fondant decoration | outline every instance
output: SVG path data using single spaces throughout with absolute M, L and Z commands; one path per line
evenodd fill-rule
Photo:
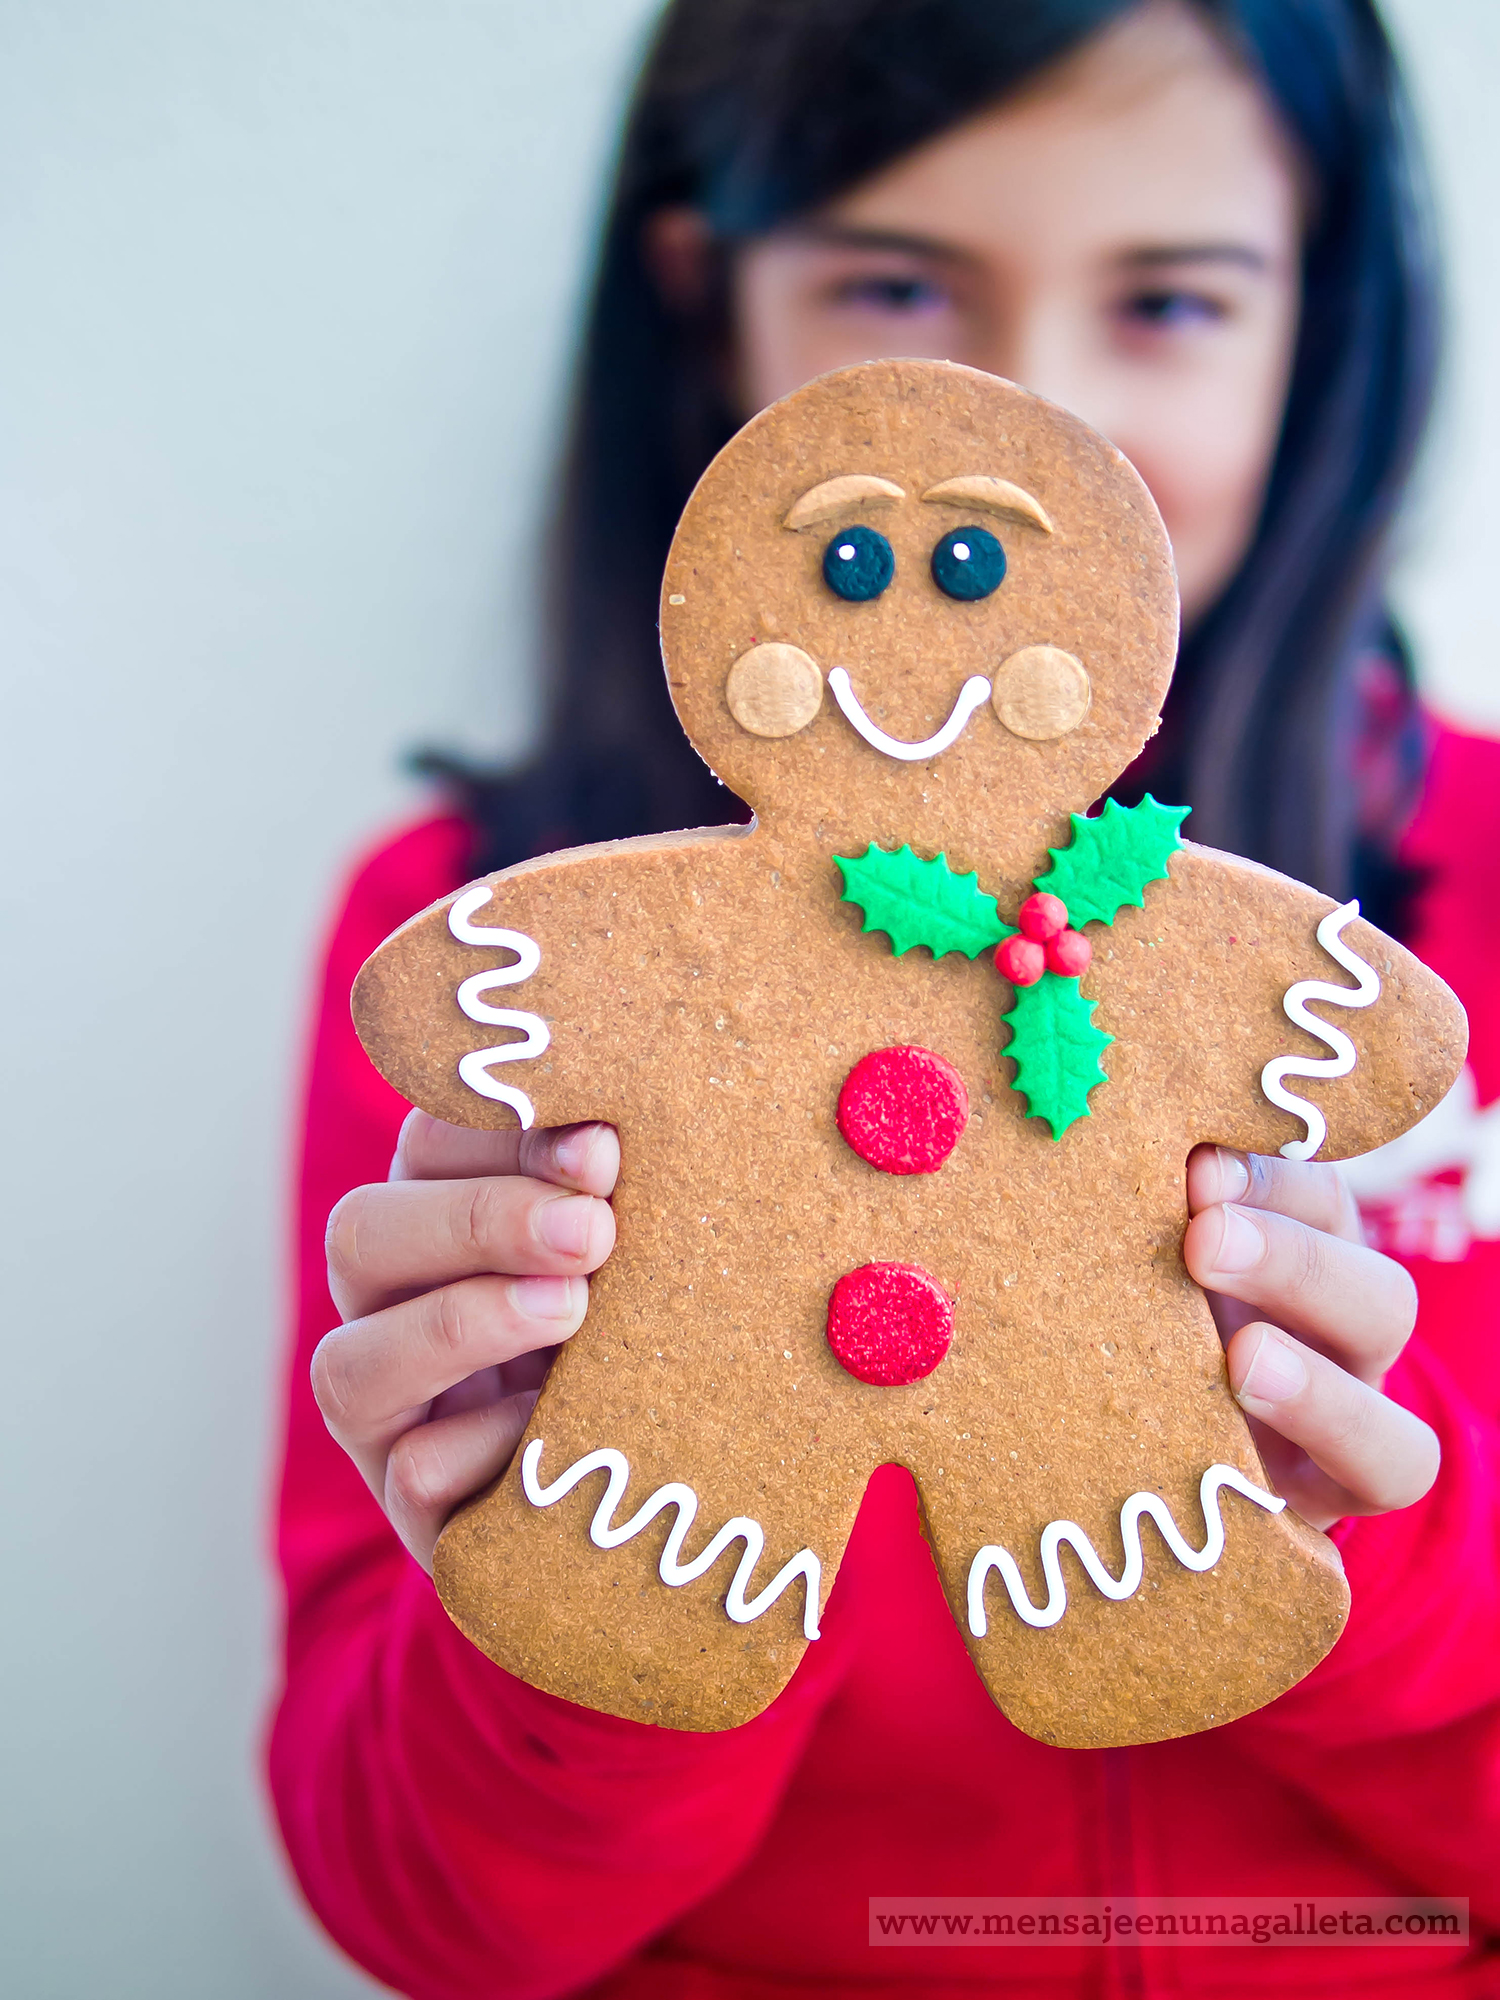
M 1036 891 L 1022 902 L 1017 913 L 1017 926 L 1025 938 L 1045 944 L 1068 927 L 1069 914 L 1066 906 L 1058 896 Z
M 836 1113 L 838 1126 L 849 1146 L 866 1162 L 889 1174 L 935 1173 L 950 1156 L 969 1118 L 968 1093 L 961 1077 L 951 1064 L 927 1048 L 901 1045 L 872 1052 L 853 1067 L 840 1090 Z
M 971 676 L 959 691 L 946 722 L 930 737 L 917 741 L 904 741 L 887 734 L 869 718 L 854 692 L 848 671 L 836 665 L 828 674 L 828 683 L 845 718 L 868 744 L 890 758 L 905 762 L 917 762 L 940 755 L 961 736 L 970 718 L 990 697 L 990 682 L 982 676 Z
M 864 525 L 855 525 L 836 533 L 825 549 L 823 567 L 824 580 L 840 598 L 852 602 L 865 602 L 880 596 L 889 586 L 895 571 L 894 555 L 890 544 L 884 536 Z
M 1011 927 L 1000 920 L 995 899 L 979 890 L 977 871 L 958 876 L 942 854 L 924 862 L 908 845 L 891 854 L 871 843 L 862 857 L 834 857 L 845 883 L 843 898 L 864 911 L 864 932 L 884 932 L 896 958 L 921 945 L 938 958 L 957 951 L 972 959 L 1010 934 Z
M 609 1119 L 622 1135 L 615 1252 L 592 1282 L 587 1322 L 557 1351 L 516 1461 L 446 1526 L 434 1559 L 438 1594 L 461 1628 L 502 1668 L 567 1700 L 673 1730 L 743 1724 L 784 1687 L 807 1645 L 800 1586 L 739 1624 L 723 1594 L 739 1543 L 693 1588 L 665 1588 L 658 1565 L 676 1507 L 608 1551 L 589 1537 L 596 1488 L 544 1507 L 527 1495 L 524 1466 L 574 1467 L 608 1442 L 642 1497 L 681 1485 L 699 1507 L 667 1570 L 689 1568 L 719 1524 L 754 1516 L 764 1543 L 736 1604 L 757 1605 L 755 1582 L 814 1551 L 830 1586 L 874 1468 L 909 1466 L 943 1590 L 983 1682 L 1012 1722 L 1052 1745 L 1141 1743 L 1218 1725 L 1274 1699 L 1328 1651 L 1346 1614 L 1347 1588 L 1331 1545 L 1295 1516 L 1226 1497 L 1224 1553 L 1202 1573 L 1172 1559 L 1142 1520 L 1150 1572 L 1131 1598 L 1111 1601 L 1056 1547 L 1072 1601 L 1046 1629 L 1009 1614 L 992 1572 L 988 1632 L 969 1629 L 968 1576 L 980 1547 L 1007 1546 L 1037 1606 L 1051 1594 L 1038 1554 L 1046 1528 L 1067 1515 L 1120 1577 L 1122 1508 L 1147 1488 L 1202 1549 L 1194 1513 L 1203 1468 L 1220 1465 L 1271 1491 L 1208 1310 L 1181 1263 L 1184 1160 L 1197 1140 L 1271 1153 L 1294 1128 L 1258 1086 L 1264 1065 L 1303 1037 L 1281 1010 L 1288 988 L 1334 970 L 1313 936 L 1333 901 L 1261 868 L 1177 839 L 1170 809 L 1129 821 L 1122 859 L 1113 814 L 1068 827 L 1112 787 L 1156 728 L 1178 643 L 1171 552 L 1148 494 L 1118 452 L 1064 412 L 973 370 L 889 360 L 824 378 L 754 419 L 708 470 L 689 503 L 662 578 L 661 619 L 672 701 L 702 757 L 755 813 L 751 825 L 663 834 L 532 859 L 491 878 L 476 908 L 541 950 L 526 984 L 480 1001 L 523 1000 L 551 1034 L 542 1054 L 492 1071 L 524 1082 L 539 1124 Z M 450 899 L 406 923 L 361 972 L 353 1007 L 364 1044 L 400 1094 L 445 1120 L 513 1129 L 518 1113 L 461 1082 L 459 1062 L 514 1031 L 475 1025 L 455 1001 L 465 979 L 522 951 L 454 938 Z M 1339 1019 L 1359 1057 L 1339 1083 L 1313 1082 L 1335 1158 L 1389 1141 L 1442 1098 L 1463 1060 L 1463 1017 L 1448 991 L 1403 948 L 1354 917 L 1341 936 L 1382 980 L 1379 1000 Z M 852 1151 L 834 1115 L 842 1087 L 867 1053 L 902 1047 L 940 1054 L 965 1083 L 970 1119 L 938 1172 L 881 1172 Z M 1029 647 L 1062 648 L 1088 670 L 1088 708 L 1065 734 L 1027 738 L 986 697 L 942 731 L 966 682 L 997 685 Z M 734 717 L 725 683 L 749 649 L 793 645 L 843 689 L 795 733 L 766 739 Z M 828 1339 L 831 1294 L 878 1262 L 910 1272 L 928 1320 L 896 1319 L 894 1279 L 864 1323 L 888 1376 L 929 1364 L 912 1327 L 955 1330 L 929 1374 L 873 1384 L 850 1373 Z M 990 962 L 1034 890 L 1059 899 L 1073 929 L 1093 945 L 1089 970 L 1012 989 Z M 1009 561 L 1003 588 L 971 602 L 946 596 L 929 571 L 935 541 L 975 522 L 995 527 Z M 849 603 L 823 582 L 824 548 L 854 524 L 876 527 L 893 549 L 894 576 L 878 599 Z M 981 506 L 968 483 L 988 478 L 1030 495 L 1045 522 Z M 1055 1145 L 1037 1111 L 1045 1080 L 1059 1125 L 1081 1095 L 1092 1108 Z M 1107 1031 L 1108 1088 L 1089 1086 L 1088 1057 Z M 1051 1010 L 1030 1051 L 1017 1017 Z
M 836 1282 L 829 1300 L 826 1327 L 827 1343 L 844 1370 L 865 1384 L 882 1387 L 905 1387 L 929 1376 L 947 1354 L 953 1331 L 953 1307 L 943 1288 L 928 1272 L 914 1264 L 870 1263 L 844 1275 Z
M 906 497 L 903 489 L 893 481 L 872 474 L 847 474 L 823 481 L 799 497 L 787 514 L 783 525 L 787 530 L 798 531 L 829 525 L 846 518 L 854 511 L 867 511 L 888 506 Z
M 1070 928 L 1066 928 L 1047 940 L 1045 948 L 1046 969 L 1062 977 L 1078 978 L 1087 970 L 1092 961 L 1092 946 L 1082 934 Z
M 968 1576 L 968 1619 L 971 1632 L 982 1639 L 989 1633 L 984 1588 L 991 1572 L 1001 1575 L 1016 1614 L 1029 1626 L 1041 1630 L 1057 1624 L 1067 1607 L 1067 1593 L 1058 1553 L 1061 1544 L 1071 1546 L 1098 1592 L 1115 1603 L 1134 1596 L 1144 1577 L 1144 1557 L 1139 1522 L 1148 1515 L 1179 1564 L 1199 1574 L 1216 1567 L 1225 1550 L 1226 1532 L 1217 1496 L 1222 1488 L 1233 1489 L 1272 1515 L 1281 1512 L 1286 1503 L 1230 1466 L 1215 1464 L 1203 1474 L 1198 1494 L 1205 1523 L 1205 1545 L 1195 1551 L 1182 1535 L 1166 1503 L 1157 1493 L 1137 1492 L 1125 1502 L 1120 1515 L 1120 1538 L 1126 1556 L 1120 1578 L 1112 1577 L 1085 1531 L 1072 1520 L 1051 1521 L 1042 1532 L 1039 1549 L 1048 1596 L 1040 1608 L 1031 1599 L 1018 1564 L 1005 1547 L 986 1544 L 975 1557 Z
M 777 642 L 759 643 L 737 659 L 726 680 L 725 699 L 737 724 L 751 734 L 769 740 L 797 734 L 814 720 L 822 705 L 823 681 L 818 665 L 801 648 Z
M 475 1023 L 518 1030 L 524 1039 L 466 1052 L 456 1064 L 460 1081 L 477 1095 L 515 1110 L 523 1129 L 529 1129 L 535 1120 L 531 1100 L 519 1088 L 501 1083 L 488 1073 L 493 1065 L 535 1058 L 550 1044 L 550 1029 L 540 1017 L 527 1011 L 492 1007 L 480 997 L 489 990 L 526 981 L 539 969 L 541 948 L 526 934 L 496 926 L 476 926 L 471 918 L 491 900 L 492 890 L 486 883 L 464 893 L 449 907 L 448 922 L 449 933 L 460 943 L 512 950 L 518 955 L 512 964 L 471 975 L 458 984 L 455 997 L 462 1014 Z
M 996 969 L 1017 987 L 1031 986 L 1040 980 L 1046 969 L 1046 947 L 1038 941 L 1018 934 L 1007 939 L 997 948 L 995 955 Z
M 1072 926 L 1094 921 L 1111 924 L 1122 907 L 1144 907 L 1144 890 L 1150 882 L 1167 879 L 1169 858 L 1182 846 L 1179 829 L 1190 808 L 1159 805 L 1148 792 L 1138 805 L 1126 809 L 1110 798 L 1097 818 L 1071 814 L 1072 838 L 1066 847 L 1049 849 L 1053 865 L 1036 878 L 1037 887 L 1063 900 Z
M 670 1506 L 678 1512 L 663 1548 L 657 1571 L 663 1583 L 674 1589 L 700 1579 L 737 1540 L 745 1544 L 723 1602 L 726 1615 L 737 1625 L 758 1619 L 799 1576 L 805 1584 L 804 1636 L 811 1642 L 819 1638 L 821 1567 L 816 1554 L 805 1548 L 790 1559 L 752 1600 L 744 1595 L 765 1547 L 765 1532 L 756 1520 L 738 1515 L 725 1523 L 692 1561 L 681 1562 L 682 1549 L 698 1512 L 699 1498 L 691 1487 L 676 1481 L 656 1489 L 629 1520 L 618 1526 L 610 1525 L 630 1481 L 630 1464 L 623 1452 L 610 1448 L 596 1450 L 579 1459 L 546 1487 L 538 1476 L 544 1444 L 539 1435 L 528 1442 L 520 1458 L 524 1497 L 536 1508 L 550 1508 L 596 1471 L 607 1471 L 608 1479 L 589 1526 L 589 1538 L 598 1549 L 611 1550 L 633 1539 Z
M 1326 1138 L 1326 1120 L 1318 1107 L 1285 1090 L 1282 1080 L 1288 1076 L 1337 1079 L 1349 1075 L 1356 1063 L 1356 1050 L 1345 1032 L 1308 1011 L 1308 1002 L 1315 1000 L 1345 1008 L 1362 1009 L 1374 1004 L 1381 992 L 1380 977 L 1369 964 L 1341 940 L 1342 929 L 1360 912 L 1355 899 L 1330 912 L 1317 926 L 1317 942 L 1344 969 L 1354 975 L 1358 983 L 1354 989 L 1314 980 L 1297 981 L 1286 993 L 1282 1004 L 1289 1019 L 1325 1044 L 1331 1052 L 1327 1058 L 1282 1057 L 1269 1062 L 1262 1071 L 1261 1087 L 1268 1100 L 1304 1120 L 1306 1137 L 1282 1144 L 1281 1155 L 1292 1160 L 1308 1160 L 1314 1157 Z
M 934 582 L 948 597 L 967 602 L 977 601 L 990 595 L 1001 585 L 1006 573 L 1006 558 L 1001 542 L 986 530 L 973 525 L 951 531 L 936 544 L 931 557 L 931 570 Z
M 1070 653 L 1051 645 L 1028 646 L 1009 656 L 994 677 L 992 701 L 997 718 L 1012 735 L 1034 742 L 1054 741 L 1078 729 L 1088 712 L 1091 698 L 1091 682 L 1082 662 Z
M 1028 1116 L 1046 1120 L 1055 1141 L 1077 1120 L 1090 1115 L 1089 1092 L 1108 1079 L 1098 1059 L 1115 1038 L 1093 1026 L 1092 1017 L 1097 1003 L 1082 996 L 1077 979 L 1048 970 L 1035 983 L 1017 987 L 1013 1006 L 1003 1017 L 1012 1030 L 1007 1052 L 1016 1064 L 1013 1088 L 1027 1097 Z
M 921 496 L 924 502 L 984 510 L 1038 529 L 1047 536 L 1053 533 L 1052 523 L 1040 503 L 1032 494 L 1013 482 L 993 476 L 969 474 L 946 479 L 927 489 Z
M 1012 1087 L 1027 1097 L 1029 1115 L 1044 1119 L 1056 1141 L 1081 1117 L 1092 1115 L 1088 1092 L 1108 1079 L 1097 1058 L 1114 1038 L 1092 1026 L 1093 1000 L 1083 1000 L 1076 983 L 1092 962 L 1092 945 L 1070 925 L 1071 911 L 1060 895 L 1039 887 L 1019 907 L 1017 933 L 999 921 L 996 901 L 977 890 L 977 872 L 961 891 L 943 856 L 924 864 L 907 846 L 893 855 L 872 845 L 861 859 L 834 857 L 845 878 L 844 898 L 865 910 L 865 931 L 885 930 L 897 956 L 923 943 L 937 956 L 957 948 L 974 958 L 998 929 L 1003 939 L 995 953 L 996 969 L 1017 988 L 1017 1003 L 1004 1017 L 1012 1032 L 1007 1051 L 1017 1064 Z M 1080 919 L 1111 924 L 1122 906 L 1142 906 L 1146 884 L 1168 878 L 1168 860 L 1182 846 L 1178 830 L 1188 808 L 1162 808 L 1149 794 L 1131 809 L 1110 800 L 1097 820 L 1074 814 L 1070 846 L 1050 851 L 1051 865 L 1043 879 L 1072 890 L 1079 900 Z M 971 920 L 961 943 L 928 913 L 946 896 L 949 906 L 959 897 Z M 1022 993 L 1048 984 L 1022 1005 Z

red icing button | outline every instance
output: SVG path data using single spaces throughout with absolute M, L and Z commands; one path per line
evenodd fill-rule
M 916 1046 L 898 1046 L 869 1053 L 851 1070 L 841 1089 L 836 1114 L 840 1131 L 853 1150 L 868 1163 L 885 1172 L 902 1175 L 937 1171 L 948 1158 L 967 1124 L 969 1107 L 965 1084 L 953 1066 L 933 1052 Z
M 945 1356 L 952 1337 L 953 1305 L 932 1275 L 915 1265 L 881 1263 L 865 1265 L 839 1279 L 830 1297 L 826 1333 L 832 1351 L 842 1366 L 859 1380 L 877 1386 L 906 1386 L 928 1376 Z

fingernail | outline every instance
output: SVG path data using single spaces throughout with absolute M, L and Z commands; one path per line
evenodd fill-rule
M 1221 1210 L 1221 1240 L 1213 1259 L 1214 1271 L 1225 1274 L 1240 1274 L 1253 1268 L 1263 1260 L 1265 1241 L 1259 1225 L 1244 1211 L 1233 1206 L 1224 1206 Z
M 512 1280 L 511 1287 L 512 1304 L 519 1313 L 534 1320 L 557 1321 L 572 1318 L 574 1311 L 572 1281 L 562 1277 L 523 1277 Z
M 560 1197 L 544 1203 L 537 1216 L 537 1231 L 543 1245 L 557 1253 L 579 1256 L 588 1252 L 594 1226 L 594 1198 L 586 1195 Z
M 1244 1195 L 1250 1187 L 1250 1176 L 1247 1164 L 1242 1156 L 1224 1147 L 1215 1147 L 1215 1153 L 1222 1179 L 1221 1201 L 1233 1201 Z
M 1308 1373 L 1305 1363 L 1295 1349 L 1266 1328 L 1236 1394 L 1241 1404 L 1252 1402 L 1270 1406 L 1289 1400 L 1298 1395 L 1307 1385 Z
M 585 1171 L 597 1128 L 591 1124 L 567 1132 L 555 1142 L 554 1159 L 558 1170 L 570 1178 L 579 1179 Z

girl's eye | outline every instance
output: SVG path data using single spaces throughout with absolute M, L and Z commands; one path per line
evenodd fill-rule
M 989 596 L 999 587 L 1006 573 L 1006 557 L 1001 543 L 985 529 L 975 526 L 957 528 L 941 539 L 933 550 L 931 565 L 933 579 L 941 590 L 951 597 L 963 601 L 975 601 Z
M 841 303 L 890 313 L 907 314 L 933 310 L 947 303 L 945 295 L 939 286 L 928 279 L 915 276 L 893 275 L 850 279 L 838 288 L 838 296 Z
M 840 532 L 827 544 L 823 559 L 823 575 L 830 588 L 840 597 L 851 602 L 867 601 L 880 595 L 891 582 L 895 568 L 894 552 L 886 538 L 866 526 L 856 525 Z
M 1196 292 L 1173 289 L 1162 289 L 1142 292 L 1125 301 L 1122 310 L 1123 317 L 1151 328 L 1169 329 L 1219 321 L 1227 315 L 1222 302 Z

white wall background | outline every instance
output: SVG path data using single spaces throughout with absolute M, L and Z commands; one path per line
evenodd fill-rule
M 256 1743 L 271 1668 L 273 1604 L 261 1547 L 275 1420 L 283 1182 L 309 969 L 336 875 L 352 850 L 412 803 L 396 760 L 419 740 L 512 748 L 526 737 L 530 540 L 610 118 L 649 0 L 310 0 L 0 0 L 0 784 L 5 1362 L 1 1379 L 0 1964 L 17 2000 L 243 2000 L 370 1991 L 300 1915 L 257 1790 Z M 1491 0 L 1392 0 L 1434 145 L 1456 276 L 1456 366 L 1405 587 L 1436 700 L 1453 715 L 1500 728 L 1500 610 L 1492 583 L 1500 507 L 1500 229 L 1500 11 Z

